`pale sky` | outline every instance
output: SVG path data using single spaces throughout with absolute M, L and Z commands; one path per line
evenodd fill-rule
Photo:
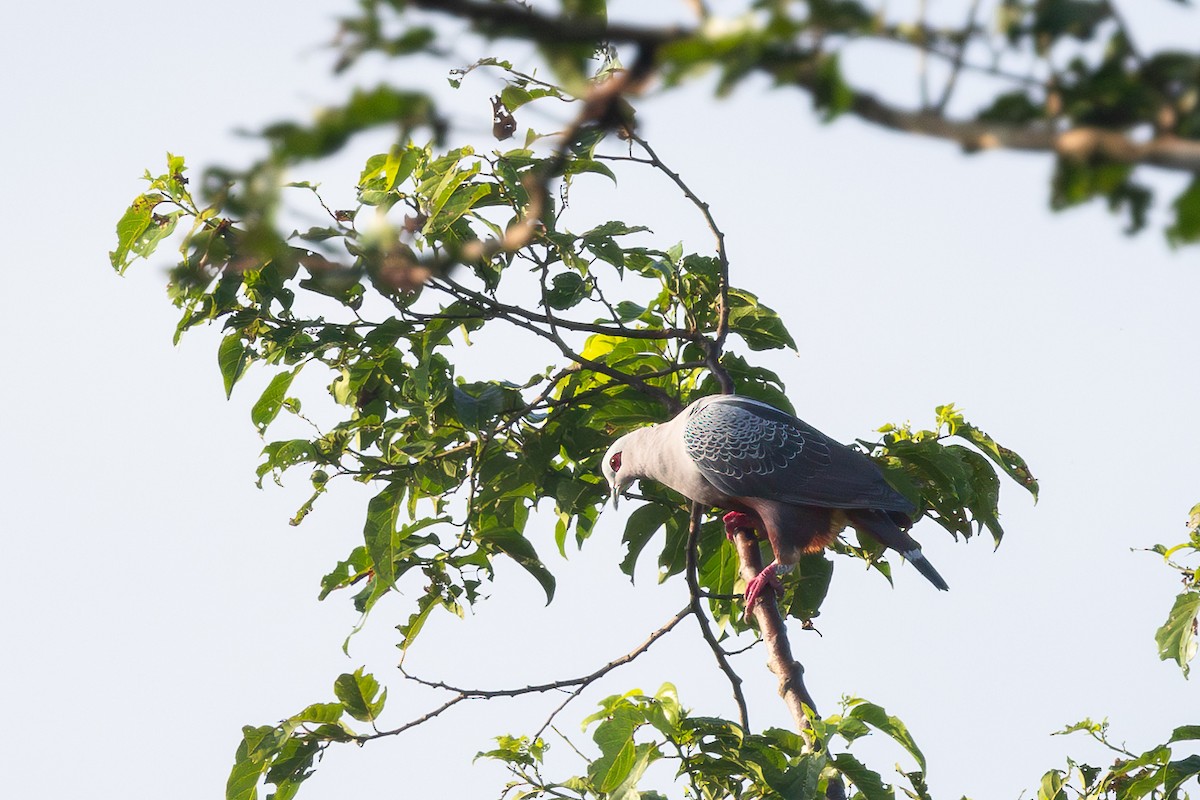
M 1139 547 L 1182 540 L 1187 510 L 1200 499 L 1196 299 L 1200 294 L 1199 250 L 1170 251 L 1156 229 L 1130 240 L 1101 205 L 1052 216 L 1047 210 L 1049 158 L 1005 153 L 965 157 L 948 144 L 883 133 L 848 118 L 825 128 L 814 122 L 806 95 L 752 81 L 728 101 L 712 101 L 700 86 L 640 105 L 642 133 L 709 203 L 727 235 L 734 280 L 782 313 L 800 349 L 762 359 L 783 376 L 800 417 L 846 442 L 890 420 L 929 424 L 935 404 L 956 402 L 976 424 L 1026 457 L 1043 487 L 1038 506 L 1007 480 L 1000 496 L 1007 538 L 995 553 L 986 537 L 958 545 L 930 521 L 912 531 L 953 589 L 937 594 L 909 567 L 896 564 L 896 588 L 841 558 L 815 634 L 792 628 L 793 645 L 819 707 L 832 714 L 842 694 L 866 697 L 904 719 L 927 756 L 934 797 L 1017 798 L 1068 753 L 1101 765 L 1112 761 L 1083 740 L 1049 735 L 1085 716 L 1110 718 L 1116 738 L 1138 752 L 1165 740 L 1174 726 L 1200 722 L 1200 698 L 1174 665 L 1158 661 L 1153 636 L 1178 588 L 1172 573 Z M 412 597 L 389 597 L 345 657 L 339 648 L 356 617 L 345 598 L 316 602 L 319 578 L 360 539 L 367 489 L 339 486 L 299 529 L 286 522 L 307 493 L 305 475 L 256 490 L 259 441 L 248 412 L 270 375 L 256 371 L 225 401 L 215 359 L 218 330 L 202 329 L 171 346 L 176 313 L 164 294 L 166 255 L 117 279 L 107 264 L 116 220 L 169 149 L 195 165 L 243 162 L 257 146 L 233 133 L 285 117 L 304 117 L 357 82 L 444 86 L 445 66 L 366 64 L 361 73 L 333 80 L 324 43 L 342 6 L 218 1 L 202 6 L 76 3 L 10 9 L 0 69 L 5 109 L 0 198 L 11 239 L 0 317 L 10 354 L 0 397 L 3 554 L 0 668 L 9 714 L 0 734 L 5 797 L 220 798 L 243 724 L 270 724 L 332 695 L 332 679 L 365 664 L 390 690 L 386 725 L 419 716 L 441 700 L 400 680 L 393 627 L 409 614 Z M 607 514 L 586 546 L 564 563 L 553 551 L 550 515 L 528 530 L 560 581 L 552 606 L 522 570 L 502 564 L 491 597 L 464 620 L 435 615 L 406 662 L 416 674 L 487 689 L 582 675 L 631 649 L 687 602 L 682 579 L 656 585 L 649 557 L 635 587 L 618 573 L 623 517 Z M 407 737 L 332 749 L 300 797 L 496 797 L 506 777 L 498 766 L 470 760 L 494 735 L 535 731 L 558 698 L 461 706 Z M 727 687 L 689 621 L 632 666 L 611 675 L 562 714 L 557 724 L 577 745 L 590 741 L 577 728 L 599 697 L 673 681 L 694 713 L 735 715 Z M 577 212 L 651 224 L 664 243 L 708 248 L 702 227 L 663 179 L 631 176 L 614 189 L 600 177 L 576 190 Z M 755 728 L 790 724 L 758 648 L 739 658 Z M 359 166 L 380 142 L 357 139 L 338 163 L 289 175 L 322 180 L 334 197 L 350 197 Z M 1200 30 L 1198 13 L 1166 4 L 1135 27 L 1150 41 Z M 908 758 L 884 741 L 859 741 L 852 750 L 885 774 Z M 512 351 L 501 338 L 462 354 L 467 369 L 503 379 L 493 353 Z M 455 100 L 489 126 L 485 79 Z M 551 737 L 564 776 L 583 768 Z M 1177 190 L 1184 176 L 1146 173 L 1155 186 Z M 326 378 L 313 372 L 306 385 L 314 403 Z

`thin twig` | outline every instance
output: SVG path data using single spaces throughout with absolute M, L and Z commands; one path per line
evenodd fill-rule
M 970 34 L 975 30 L 975 23 L 981 0 L 973 0 L 968 13 L 967 25 L 959 42 L 951 64 L 951 72 L 935 109 L 939 113 L 943 112 L 950 100 L 956 87 L 959 76 L 963 68 L 965 53 L 970 41 Z
M 720 385 L 722 394 L 734 394 L 733 382 L 728 372 L 720 362 L 720 356 L 729 331 L 729 262 L 725 244 L 725 235 L 716 223 L 708 203 L 700 199 L 682 179 L 680 175 L 666 165 L 645 139 L 634 134 L 630 137 L 646 152 L 655 168 L 662 172 L 682 191 L 687 199 L 699 210 L 715 240 L 719 274 L 717 320 L 717 327 L 712 340 L 707 340 L 702 343 L 706 351 L 706 358 L 710 370 Z
M 436 717 L 453 706 L 470 698 L 465 695 L 457 695 L 430 712 L 406 723 L 397 728 L 384 731 L 377 731 L 372 734 L 366 734 L 356 737 L 355 741 L 361 744 L 367 741 L 384 737 L 397 735 L 426 722 Z
M 459 687 L 439 681 L 430 681 L 408 673 L 402 665 L 398 668 L 405 679 L 426 687 L 453 692 L 453 697 L 429 713 L 396 728 L 360 736 L 355 740 L 361 743 L 370 740 L 399 734 L 433 718 L 455 705 L 466 700 L 512 697 L 558 690 L 575 687 L 566 700 L 552 712 L 549 718 L 535 736 L 540 736 L 558 713 L 587 687 L 611 671 L 632 661 L 645 652 L 657 641 L 694 611 L 690 605 L 676 614 L 664 625 L 652 633 L 641 645 L 584 676 L 522 687 L 494 689 L 476 689 Z
M 640 378 L 609 367 L 601 362 L 583 356 L 572 348 L 555 330 L 544 330 L 526 319 L 529 314 L 510 314 L 497 311 L 495 316 L 532 333 L 556 346 L 563 355 L 592 371 L 605 375 L 616 381 L 627 385 L 658 401 L 673 414 L 682 408 L 679 401 L 663 390 L 648 383 Z M 496 308 L 500 305 L 484 295 L 470 290 L 444 276 L 439 279 L 430 278 L 427 285 L 444 292 L 458 299 Z

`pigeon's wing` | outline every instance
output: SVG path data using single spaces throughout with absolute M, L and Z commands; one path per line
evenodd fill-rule
M 759 401 L 733 396 L 718 396 L 689 410 L 684 432 L 686 451 L 706 479 L 729 495 L 737 497 L 761 497 L 795 504 L 839 508 L 867 508 L 910 514 L 916 509 L 885 481 L 879 468 L 867 457 L 835 441 L 795 417 Z

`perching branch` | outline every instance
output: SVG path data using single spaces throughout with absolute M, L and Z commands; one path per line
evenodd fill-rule
M 767 666 L 779 679 L 779 691 L 809 749 L 815 750 L 822 746 L 813 733 L 812 719 L 818 715 L 815 703 L 803 680 L 804 667 L 793 657 L 785 623 L 779 611 L 775 594 L 770 590 L 761 595 L 753 610 L 753 615 L 767 650 Z M 733 541 L 738 553 L 742 578 L 747 583 L 757 577 L 764 567 L 758 541 L 753 532 L 741 530 L 734 535 Z M 830 781 L 827 793 L 828 800 L 844 800 L 845 791 L 839 778 Z

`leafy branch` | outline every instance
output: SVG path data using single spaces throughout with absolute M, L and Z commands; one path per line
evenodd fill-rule
M 606 53 L 595 70 L 590 46 L 561 51 L 558 85 L 491 58 L 453 73 L 459 83 L 478 69 L 499 70 L 507 85 L 493 100 L 493 129 L 503 142 L 516 130 L 515 114 L 532 102 L 571 100 L 575 115 L 558 135 L 529 134 L 523 145 L 481 153 L 473 147 L 443 148 L 446 122 L 428 95 L 391 88 L 363 91 L 310 125 L 283 123 L 264 130 L 272 155 L 242 172 L 211 169 L 193 195 L 182 158 L 174 155 L 122 218 L 111 262 L 120 273 L 173 238 L 180 244 L 168 292 L 181 313 L 176 334 L 219 322 L 218 368 L 228 395 L 253 367 L 274 373 L 250 413 L 260 437 L 287 427 L 299 435 L 265 441 L 258 479 L 307 468 L 313 492 L 292 520 L 298 525 L 337 481 L 347 478 L 376 487 L 364 516 L 362 540 L 320 580 L 320 598 L 347 593 L 363 627 L 383 596 L 404 593 L 411 612 L 398 627 L 402 651 L 414 647 L 432 613 L 460 615 L 485 596 L 499 558 L 518 564 L 553 601 L 556 575 L 541 554 L 591 537 L 608 496 L 597 465 L 610 440 L 632 428 L 665 419 L 698 396 L 733 391 L 791 410 L 780 377 L 748 360 L 755 352 L 796 347 L 782 319 L 754 295 L 731 284 L 725 236 L 707 204 L 636 130 L 631 103 L 662 65 L 660 47 L 646 45 L 627 70 Z M 822 553 L 805 556 L 783 596 L 757 605 L 753 619 L 798 732 L 752 732 L 742 682 L 722 641 L 753 630 L 735 609 L 740 586 L 762 570 L 760 543 L 744 534 L 728 539 L 720 523 L 662 487 L 643 486 L 644 501 L 624 525 L 622 571 L 631 577 L 645 548 L 656 540 L 660 581 L 682 574 L 689 605 L 636 648 L 582 677 L 507 689 L 471 689 L 405 674 L 406 680 L 452 694 L 432 711 L 389 727 L 380 725 L 388 691 L 362 669 L 335 679 L 336 703 L 317 703 L 275 725 L 245 728 L 226 793 L 232 800 L 254 799 L 261 781 L 275 785 L 277 798 L 292 797 L 328 745 L 398 737 L 468 700 L 566 691 L 567 697 L 532 737 L 506 737 L 494 754 L 531 787 L 549 796 L 631 797 L 646 766 L 660 758 L 674 758 L 695 794 L 717 796 L 844 795 L 846 782 L 866 797 L 883 796 L 883 779 L 850 755 L 829 749 L 837 736 L 849 744 L 873 726 L 919 758 L 910 782 L 919 792 L 925 764 L 900 723 L 868 703 L 825 721 L 817 715 L 784 626 L 786 617 L 808 623 L 819 614 L 834 566 Z M 986 528 L 999 542 L 997 469 L 1036 494 L 1037 486 L 1023 461 L 945 405 L 932 432 L 892 426 L 867 450 L 923 512 L 963 539 Z M 541 777 L 542 736 L 565 706 L 587 687 L 637 657 L 691 613 L 734 695 L 738 721 L 690 716 L 667 687 L 651 698 L 635 692 L 609 698 L 594 721 L 600 754 L 577 779 L 555 784 Z M 660 171 L 703 219 L 714 240 L 710 249 L 693 253 L 623 221 L 579 219 L 565 201 L 590 180 L 615 178 L 614 168 Z M 365 159 L 353 209 L 333 209 L 310 184 L 279 185 L 283 168 L 336 152 L 358 131 L 386 124 L 399 128 L 394 145 Z M 462 374 L 458 348 L 487 337 L 550 356 L 525 378 L 503 363 L 482 376 Z M 292 394 L 297 374 L 323 368 L 330 378 L 326 408 Z M 877 550 L 840 541 L 836 550 L 871 562 L 891 577 Z M 413 28 L 393 52 L 420 51 L 434 40 Z M 303 229 L 290 225 L 315 203 L 329 224 Z M 489 13 L 531 13 L 500 2 Z M 595 14 L 579 15 L 586 32 Z

